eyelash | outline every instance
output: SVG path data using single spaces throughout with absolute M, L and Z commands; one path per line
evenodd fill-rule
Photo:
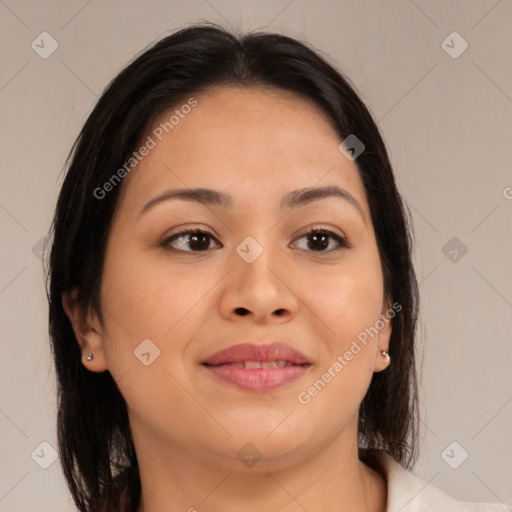
M 319 227 L 307 230 L 300 233 L 296 241 L 308 235 L 319 234 L 325 235 L 334 240 L 338 243 L 339 247 L 325 251 L 305 251 L 308 252 L 321 254 L 331 254 L 340 250 L 352 247 L 352 246 L 346 238 L 335 233 L 330 230 L 323 227 Z M 173 252 L 179 252 L 200 253 L 207 252 L 207 250 L 201 251 L 183 250 L 170 247 L 170 244 L 175 240 L 190 234 L 199 234 L 206 235 L 211 238 L 216 239 L 211 233 L 200 229 L 192 228 L 188 228 L 177 232 L 163 241 L 161 246 Z

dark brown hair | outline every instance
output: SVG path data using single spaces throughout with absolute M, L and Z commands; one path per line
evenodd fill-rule
M 49 237 L 53 237 L 48 265 L 49 328 L 58 386 L 57 434 L 62 468 L 74 501 L 80 511 L 137 510 L 141 490 L 137 459 L 131 434 L 125 402 L 109 372 L 93 373 L 82 365 L 80 349 L 62 303 L 62 293 L 77 289 L 77 301 L 82 311 L 92 311 L 103 321 L 99 293 L 106 243 L 122 183 L 100 200 L 94 194 L 131 156 L 158 115 L 191 95 L 214 85 L 268 86 L 296 93 L 310 100 L 326 113 L 342 139 L 353 133 L 364 143 L 365 149 L 356 162 L 366 191 L 382 265 L 386 298 L 401 305 L 402 309 L 393 319 L 389 351 L 392 363 L 386 371 L 375 373 L 359 411 L 359 441 L 361 459 L 372 449 L 383 449 L 405 467 L 411 467 L 417 455 L 417 390 L 414 345 L 418 305 L 417 284 L 411 260 L 411 232 L 404 204 L 398 192 L 384 142 L 371 115 L 346 78 L 308 45 L 286 36 L 269 33 L 234 34 L 215 25 L 202 23 L 183 29 L 159 41 L 136 58 L 109 84 L 86 121 L 69 155 L 67 173 L 60 192 Z

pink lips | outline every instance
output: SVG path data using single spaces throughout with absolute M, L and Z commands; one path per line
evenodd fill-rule
M 219 378 L 237 387 L 245 390 L 261 392 L 273 390 L 297 379 L 304 374 L 310 364 L 304 355 L 288 346 L 278 343 L 273 343 L 268 345 L 243 344 L 230 347 L 214 354 L 204 361 L 203 365 Z

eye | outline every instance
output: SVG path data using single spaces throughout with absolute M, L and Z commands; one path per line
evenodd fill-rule
M 165 248 L 169 248 L 174 251 L 189 252 L 207 252 L 211 247 L 211 240 L 218 242 L 213 235 L 199 229 L 189 228 L 180 231 L 172 235 L 163 241 L 161 245 Z M 306 239 L 306 244 L 298 248 L 310 252 L 315 252 L 324 254 L 335 252 L 341 249 L 351 247 L 347 239 L 325 228 L 317 228 L 304 232 L 297 240 Z M 217 248 L 221 247 L 220 243 Z
M 210 247 L 210 240 L 217 240 L 210 233 L 196 229 L 185 229 L 174 234 L 163 241 L 161 245 L 166 248 L 171 248 L 171 250 L 189 252 L 206 252 Z M 190 249 L 186 249 L 187 246 Z
M 331 253 L 350 246 L 347 239 L 329 230 L 322 228 L 316 228 L 308 231 L 296 240 L 306 239 L 307 241 L 305 245 L 309 248 L 313 248 L 310 252 Z M 331 247 L 334 243 L 334 248 Z M 324 250 L 330 247 L 330 249 Z

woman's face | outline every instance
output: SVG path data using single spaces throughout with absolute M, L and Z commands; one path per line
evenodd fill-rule
M 307 101 L 289 93 L 263 88 L 217 87 L 193 96 L 193 100 L 162 114 L 142 143 L 148 146 L 136 167 L 127 175 L 108 240 L 101 289 L 104 324 L 94 323 L 98 333 L 91 344 L 94 360 L 85 364 L 91 371 L 109 370 L 126 400 L 136 447 L 155 456 L 180 453 L 185 457 L 214 459 L 228 467 L 240 469 L 245 456 L 261 456 L 260 468 L 291 464 L 337 441 L 353 447 L 356 442 L 358 410 L 374 373 L 389 364 L 379 351 L 389 345 L 389 322 L 375 334 L 375 325 L 390 306 L 384 303 L 382 271 L 365 191 L 355 163 L 339 151 L 340 140 L 325 115 Z M 203 197 L 163 198 L 172 191 L 189 191 L 198 188 L 215 191 Z M 224 358 L 213 357 L 217 352 L 242 344 L 255 345 L 226 353 Z M 303 359 L 282 348 L 261 348 L 275 342 L 301 353 Z M 326 187 L 340 187 L 340 194 L 319 194 Z M 185 228 L 201 233 L 176 235 Z M 307 232 L 322 229 L 333 233 L 329 235 Z M 311 196 L 300 195 L 303 188 L 314 192 Z M 230 199 L 218 202 L 216 193 Z

